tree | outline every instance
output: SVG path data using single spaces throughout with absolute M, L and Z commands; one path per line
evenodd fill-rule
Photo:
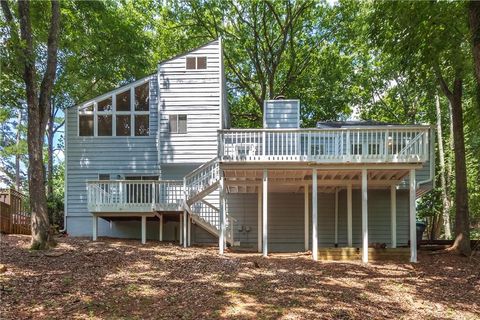
M 402 67 L 412 73 L 426 71 L 433 75 L 443 94 L 448 100 L 452 109 L 452 117 L 455 165 L 455 240 L 452 250 L 457 250 L 464 254 L 470 254 L 468 196 L 463 111 L 462 100 L 465 71 L 468 67 L 468 61 L 465 41 L 466 29 L 464 3 L 420 2 L 382 2 L 374 4 L 373 17 L 373 32 L 377 44 L 393 55 L 399 55 L 402 62 Z
M 472 50 L 475 68 L 475 72 L 477 84 L 479 92 L 480 92 L 480 1 L 471 0 L 468 7 L 469 15 L 469 23 L 472 40 Z M 480 108 L 480 101 L 478 104 Z
M 19 61 L 22 66 L 28 110 L 27 133 L 27 140 L 29 159 L 29 186 L 32 228 L 32 239 L 31 248 L 36 249 L 46 249 L 54 243 L 50 230 L 46 201 L 43 159 L 43 140 L 50 111 L 50 99 L 56 75 L 58 42 L 60 30 L 60 3 L 55 0 L 51 0 L 51 12 L 48 35 L 46 60 L 45 69 L 39 85 L 37 78 L 38 74 L 32 27 L 30 1 L 18 1 L 18 12 L 20 28 L 20 41 L 16 43 L 20 47 Z M 2 0 L 1 4 L 4 15 L 10 26 L 10 39 L 18 39 L 14 21 L 8 1 Z

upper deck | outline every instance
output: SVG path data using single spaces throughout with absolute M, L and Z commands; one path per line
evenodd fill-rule
M 219 142 L 218 155 L 221 162 L 307 162 L 331 164 L 348 163 L 414 163 L 421 164 L 426 162 L 430 159 L 431 128 L 426 126 L 380 125 L 378 126 L 368 126 L 333 128 L 297 129 L 239 129 L 219 130 L 218 135 Z

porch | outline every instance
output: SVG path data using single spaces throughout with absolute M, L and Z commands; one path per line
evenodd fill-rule
M 288 252 L 311 251 L 313 260 L 326 259 L 340 260 L 361 258 L 363 262 L 381 259 L 405 260 L 406 251 L 411 262 L 416 262 L 416 252 L 415 205 L 416 193 L 415 170 L 419 165 L 390 166 L 372 165 L 366 167 L 338 166 L 334 167 L 288 168 L 269 167 L 264 169 L 223 163 L 221 172 L 228 204 L 228 213 L 238 219 L 238 230 L 234 237 L 242 242 L 245 240 L 239 232 L 256 232 L 256 241 L 249 240 L 264 257 L 273 252 Z M 237 202 L 249 202 L 248 206 L 238 207 Z M 246 194 L 236 202 L 234 195 Z M 256 202 L 257 208 L 253 214 L 252 206 Z M 251 221 L 257 219 L 256 224 Z

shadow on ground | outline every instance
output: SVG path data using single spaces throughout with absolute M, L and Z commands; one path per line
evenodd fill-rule
M 175 245 L 151 242 L 144 246 L 133 240 L 103 239 L 96 243 L 83 239 L 60 238 L 58 247 L 46 253 L 28 251 L 28 236 L 1 236 L 1 262 L 8 269 L 0 275 L 1 302 L 0 310 L 2 319 L 55 319 L 74 318 L 110 319 L 114 318 L 163 319 L 181 318 L 185 319 L 214 318 L 254 319 L 259 318 L 312 319 L 402 318 L 409 319 L 442 318 L 476 318 L 480 312 L 480 269 L 478 261 L 456 256 L 420 254 L 418 264 L 377 263 L 366 265 L 356 262 L 314 262 L 306 255 L 277 255 L 264 259 L 255 254 L 230 253 L 219 257 L 215 248 L 181 248 Z

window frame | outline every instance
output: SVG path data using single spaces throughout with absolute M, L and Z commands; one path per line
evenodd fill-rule
M 204 71 L 208 69 L 208 57 L 205 55 L 197 56 L 191 55 L 185 57 L 185 70 L 190 71 Z M 187 68 L 187 62 L 189 58 L 194 58 L 195 63 L 195 67 L 193 68 Z M 200 58 L 205 58 L 205 68 L 199 69 L 198 66 L 198 59 Z
M 188 116 L 189 115 L 181 113 L 183 114 L 169 114 L 168 117 L 168 130 L 169 134 L 181 135 L 185 135 L 188 134 Z M 185 132 L 179 132 L 179 116 L 185 116 Z M 176 119 L 176 128 L 177 128 L 176 132 L 172 132 L 171 130 L 170 119 L 173 115 Z
M 146 137 L 150 136 L 150 78 L 151 77 L 134 82 L 127 87 L 122 87 L 108 93 L 104 94 L 77 107 L 77 137 L 99 137 L 103 138 L 116 137 Z M 145 84 L 148 82 L 149 110 L 145 111 L 135 111 L 135 88 Z M 112 136 L 98 136 L 98 115 L 112 115 Z M 122 136 L 117 136 L 116 127 L 116 115 L 130 115 L 130 135 Z M 135 115 L 147 115 L 149 119 L 149 131 L 148 135 L 143 135 L 135 136 Z M 80 136 L 80 115 L 93 115 L 93 136 Z M 130 91 L 130 111 L 117 111 L 116 104 L 116 96 L 127 91 Z M 98 111 L 98 103 L 107 99 L 111 99 L 112 103 L 111 111 Z M 94 106 L 92 111 L 87 110 L 89 106 Z

